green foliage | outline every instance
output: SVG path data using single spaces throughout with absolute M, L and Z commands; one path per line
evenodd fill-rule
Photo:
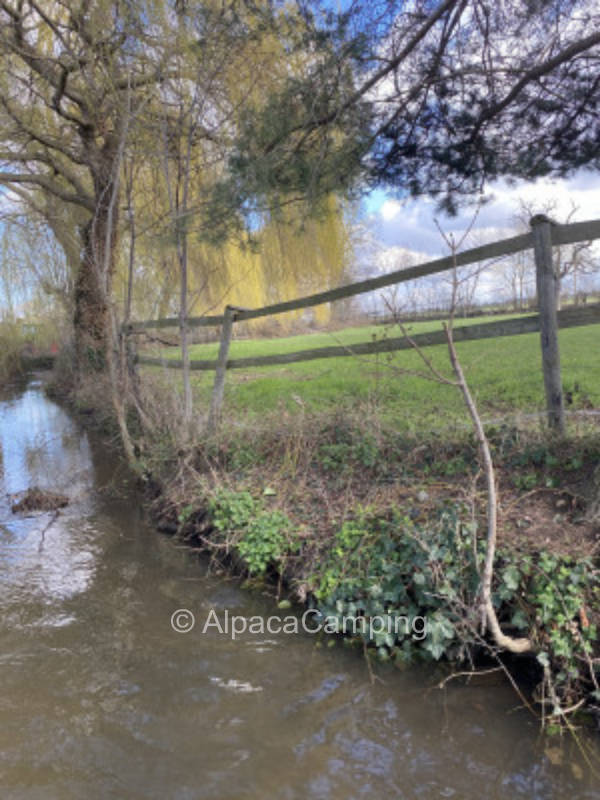
M 291 524 L 287 516 L 279 511 L 263 511 L 247 525 L 243 536 L 237 544 L 237 550 L 246 563 L 251 574 L 264 574 L 270 563 L 275 562 L 281 562 L 285 556 L 288 545 L 287 533 L 291 530 Z
M 579 381 L 574 381 L 562 384 L 566 406 L 577 409 L 582 408 L 593 408 L 593 403 L 590 397 L 590 393 L 587 388 L 582 385 Z
M 513 552 L 505 552 L 498 555 L 504 567 L 497 571 L 499 578 L 495 599 L 497 607 L 512 610 L 510 624 L 520 630 L 534 635 L 538 648 L 537 660 L 543 666 L 552 666 L 555 689 L 566 696 L 578 683 L 590 679 L 588 659 L 592 652 L 593 645 L 598 639 L 597 627 L 588 621 L 586 610 L 597 606 L 600 596 L 600 578 L 598 570 L 590 559 L 575 560 L 542 551 L 537 558 L 519 555 Z
M 596 606 L 600 597 L 600 580 L 598 571 L 589 559 L 583 559 L 576 562 L 543 552 L 525 574 L 528 579 L 526 599 L 531 605 L 532 621 L 543 630 L 542 643 L 543 649 L 555 667 L 557 686 L 568 689 L 575 681 L 589 677 L 588 667 L 582 656 L 591 654 L 593 642 L 597 640 L 598 632 L 595 625 L 580 621 L 587 605 Z
M 244 443 L 236 442 L 236 445 L 229 454 L 228 465 L 233 471 L 242 471 L 253 465 L 257 464 L 264 461 L 264 455 L 258 452 L 254 446 L 250 443 Z
M 319 460 L 324 470 L 339 473 L 347 472 L 354 466 L 372 469 L 376 467 L 379 456 L 379 448 L 374 438 L 363 432 L 357 432 L 345 440 L 322 444 L 319 449 Z
M 459 455 L 448 459 L 444 463 L 444 474 L 448 477 L 452 477 L 459 475 L 467 474 L 473 467 L 473 463 L 468 464 L 464 456 Z
M 434 448 L 429 452 L 424 455 L 424 459 L 423 474 L 427 476 L 441 476 L 450 478 L 472 474 L 477 468 L 476 450 L 474 447 L 470 453 L 460 453 L 446 452 L 442 444 L 438 442 L 438 447 Z
M 396 512 L 388 519 L 373 517 L 369 509 L 360 509 L 355 519 L 346 521 L 336 536 L 329 555 L 315 580 L 317 586 L 315 593 L 319 609 L 326 617 L 338 617 L 342 633 L 349 619 L 364 618 L 361 636 L 379 649 L 384 648 L 388 656 L 403 662 L 418 654 L 425 659 L 436 659 L 457 654 L 461 646 L 456 627 L 462 625 L 457 609 L 476 588 L 477 579 L 472 546 L 472 529 L 467 525 L 463 525 L 452 511 L 444 512 L 434 530 L 424 531 L 405 515 Z M 382 632 L 373 631 L 370 622 L 376 618 L 392 621 Z M 396 624 L 405 618 L 406 624 Z M 421 621 L 426 618 L 424 630 Z
M 265 509 L 262 501 L 254 499 L 248 491 L 237 492 L 221 488 L 209 502 L 209 509 L 214 527 L 224 539 L 231 537 L 233 545 L 252 575 L 263 575 L 271 564 L 278 564 L 279 568 L 287 555 L 297 549 L 293 527 L 288 517 L 282 511 Z
M 341 633 L 358 634 L 382 656 L 405 662 L 417 656 L 424 659 L 461 658 L 468 648 L 477 645 L 479 575 L 485 551 L 484 540 L 474 541 L 474 527 L 461 522 L 456 509 L 444 510 L 435 525 L 426 530 L 398 511 L 386 518 L 376 517 L 369 508 L 361 509 L 341 526 L 322 565 L 312 578 L 316 605 L 325 618 L 337 620 L 336 630 Z M 493 589 L 493 601 L 502 624 L 508 631 L 516 629 L 533 637 L 542 654 L 555 668 L 557 689 L 568 692 L 575 683 L 589 678 L 587 659 L 597 638 L 596 625 L 581 622 L 582 609 L 597 606 L 600 599 L 600 575 L 590 560 L 577 561 L 543 552 L 536 558 L 507 550 L 498 552 Z M 398 631 L 392 626 L 372 635 L 370 620 L 377 618 L 396 620 L 405 616 L 409 623 Z M 424 635 L 416 635 L 412 627 L 414 620 L 426 618 Z
M 182 525 L 188 521 L 192 514 L 194 510 L 194 505 L 190 504 L 186 504 L 180 511 L 177 516 L 178 522 Z
M 246 527 L 258 511 L 256 502 L 248 491 L 237 492 L 225 489 L 219 489 L 214 498 L 209 501 L 208 507 L 211 514 L 214 527 L 223 534 L 235 533 Z
M 551 438 L 526 444 L 514 443 L 504 454 L 506 462 L 512 467 L 512 482 L 515 487 L 522 490 L 531 490 L 538 486 L 544 486 L 548 488 L 558 488 L 563 481 L 565 473 L 581 470 L 587 462 L 594 465 L 598 459 L 598 445 L 593 441 L 578 441 L 576 447 L 565 442 L 557 442 Z
M 515 487 L 521 490 L 530 490 L 536 487 L 538 483 L 538 477 L 535 472 L 529 472 L 522 474 L 517 472 L 512 478 Z

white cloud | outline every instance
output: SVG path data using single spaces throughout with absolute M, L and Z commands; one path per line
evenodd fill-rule
M 500 181 L 490 186 L 487 192 L 488 201 L 482 207 L 473 226 L 470 242 L 465 242 L 465 247 L 473 246 L 479 241 L 490 241 L 515 234 L 516 218 L 520 200 L 532 205 L 542 206 L 549 201 L 554 201 L 556 205 L 555 215 L 559 221 L 564 221 L 574 205 L 578 208 L 571 221 L 600 218 L 600 175 L 586 171 L 581 171 L 568 180 L 541 179 L 532 183 L 518 182 L 512 185 L 505 181 Z M 380 249 L 400 248 L 422 256 L 435 257 L 444 253 L 447 249 L 435 224 L 435 218 L 446 233 L 452 232 L 458 239 L 470 225 L 473 217 L 473 208 L 466 207 L 455 217 L 450 217 L 437 211 L 435 200 L 428 198 L 411 199 L 403 201 L 388 197 L 368 217 L 367 222 Z
M 384 202 L 380 208 L 379 213 L 385 221 L 390 221 L 398 215 L 402 209 L 402 204 L 398 201 L 393 199 L 389 199 Z
M 389 272 L 409 265 L 423 263 L 449 253 L 435 222 L 436 218 L 444 233 L 453 233 L 457 241 L 473 221 L 473 207 L 464 207 L 456 217 L 450 217 L 437 211 L 435 200 L 428 198 L 400 200 L 386 195 L 378 189 L 366 202 L 367 214 L 363 224 L 368 232 L 358 256 L 361 275 Z M 600 218 L 600 175 L 587 171 L 581 171 L 568 180 L 555 180 L 543 179 L 529 183 L 500 181 L 490 186 L 487 193 L 488 201 L 480 209 L 468 238 L 462 245 L 461 249 L 515 235 L 518 231 L 519 222 L 516 218 L 521 200 L 530 205 L 534 213 L 550 201 L 555 203 L 554 218 L 563 223 L 574 207 L 578 208 L 570 221 L 576 221 Z M 486 270 L 479 279 L 477 294 L 480 301 L 486 301 L 505 294 L 507 290 L 501 277 L 502 264 L 497 269 Z M 404 293 L 412 293 L 411 298 L 420 297 L 429 290 L 425 285 L 408 287 Z M 600 257 L 600 241 L 595 248 Z M 374 297 L 370 302 L 378 304 Z

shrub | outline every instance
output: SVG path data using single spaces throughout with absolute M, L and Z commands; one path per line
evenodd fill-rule
M 425 529 L 396 510 L 386 518 L 373 516 L 369 509 L 359 509 L 354 519 L 346 521 L 339 530 L 321 568 L 312 577 L 313 592 L 317 607 L 324 616 L 338 620 L 340 634 L 348 628 L 348 620 L 364 619 L 360 634 L 367 644 L 375 646 L 380 656 L 404 662 L 416 656 L 428 659 L 462 659 L 472 647 L 481 647 L 484 641 L 479 630 L 480 618 L 478 590 L 486 542 L 474 539 L 476 531 L 473 523 L 462 523 L 457 509 L 446 509 L 439 516 L 438 523 Z M 498 550 L 493 590 L 493 602 L 504 627 L 523 631 L 536 642 L 539 664 L 552 664 L 554 689 L 566 698 L 577 692 L 579 684 L 596 682 L 591 654 L 598 634 L 593 618 L 589 620 L 586 611 L 597 607 L 600 596 L 600 573 L 589 558 L 577 560 L 544 552 L 535 559 L 512 550 Z M 396 635 L 387 631 L 372 635 L 369 620 L 375 617 L 394 619 L 399 617 L 427 619 L 425 636 L 413 637 L 410 624 Z
M 265 509 L 262 502 L 254 499 L 248 491 L 237 492 L 220 488 L 209 502 L 209 508 L 214 526 L 224 540 L 229 540 L 246 565 L 251 575 L 263 575 L 271 564 L 276 564 L 280 570 L 286 555 L 297 550 L 292 523 L 282 511 Z

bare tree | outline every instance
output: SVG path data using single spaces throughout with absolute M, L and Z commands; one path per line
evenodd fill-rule
M 534 277 L 535 273 L 532 254 L 531 251 L 523 251 L 505 259 L 502 269 L 502 277 L 510 293 L 510 297 L 515 310 L 524 310 L 527 301 L 530 296 L 535 285 Z
M 594 254 L 592 240 L 573 244 L 553 247 L 553 257 L 554 271 L 556 276 L 557 308 L 560 309 L 566 286 L 570 283 L 573 296 L 577 299 L 577 286 L 582 277 L 597 272 L 600 268 L 600 261 Z M 556 200 L 540 202 L 520 200 L 518 211 L 514 218 L 521 230 L 529 230 L 529 222 L 531 218 L 540 213 L 556 220 L 558 213 L 558 205 Z M 530 250 L 525 254 L 520 254 L 524 269 L 531 275 L 535 274 L 532 254 Z M 565 224 L 573 222 L 579 211 L 579 207 L 571 200 L 569 212 L 560 220 Z

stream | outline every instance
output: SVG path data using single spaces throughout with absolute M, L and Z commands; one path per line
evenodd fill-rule
M 240 582 L 211 574 L 206 561 L 156 531 L 144 516 L 141 499 L 115 452 L 44 395 L 41 381 L 34 377 L 26 386 L 5 389 L 0 399 L 0 782 L 1 800 L 58 800 L 107 798 L 173 800 L 340 800 L 398 798 L 539 798 L 600 799 L 600 735 L 545 737 L 512 688 L 497 674 L 465 684 L 457 679 L 436 690 L 441 673 L 428 666 L 400 671 L 389 665 L 374 667 L 374 681 L 360 652 L 310 634 L 241 633 L 234 639 L 204 621 L 230 615 L 267 617 L 279 613 L 272 598 L 240 588 Z M 42 512 L 28 517 L 11 514 L 11 496 L 35 485 L 68 495 L 72 503 L 57 516 Z M 186 634 L 173 630 L 172 617 L 180 608 L 192 611 L 197 625 Z

